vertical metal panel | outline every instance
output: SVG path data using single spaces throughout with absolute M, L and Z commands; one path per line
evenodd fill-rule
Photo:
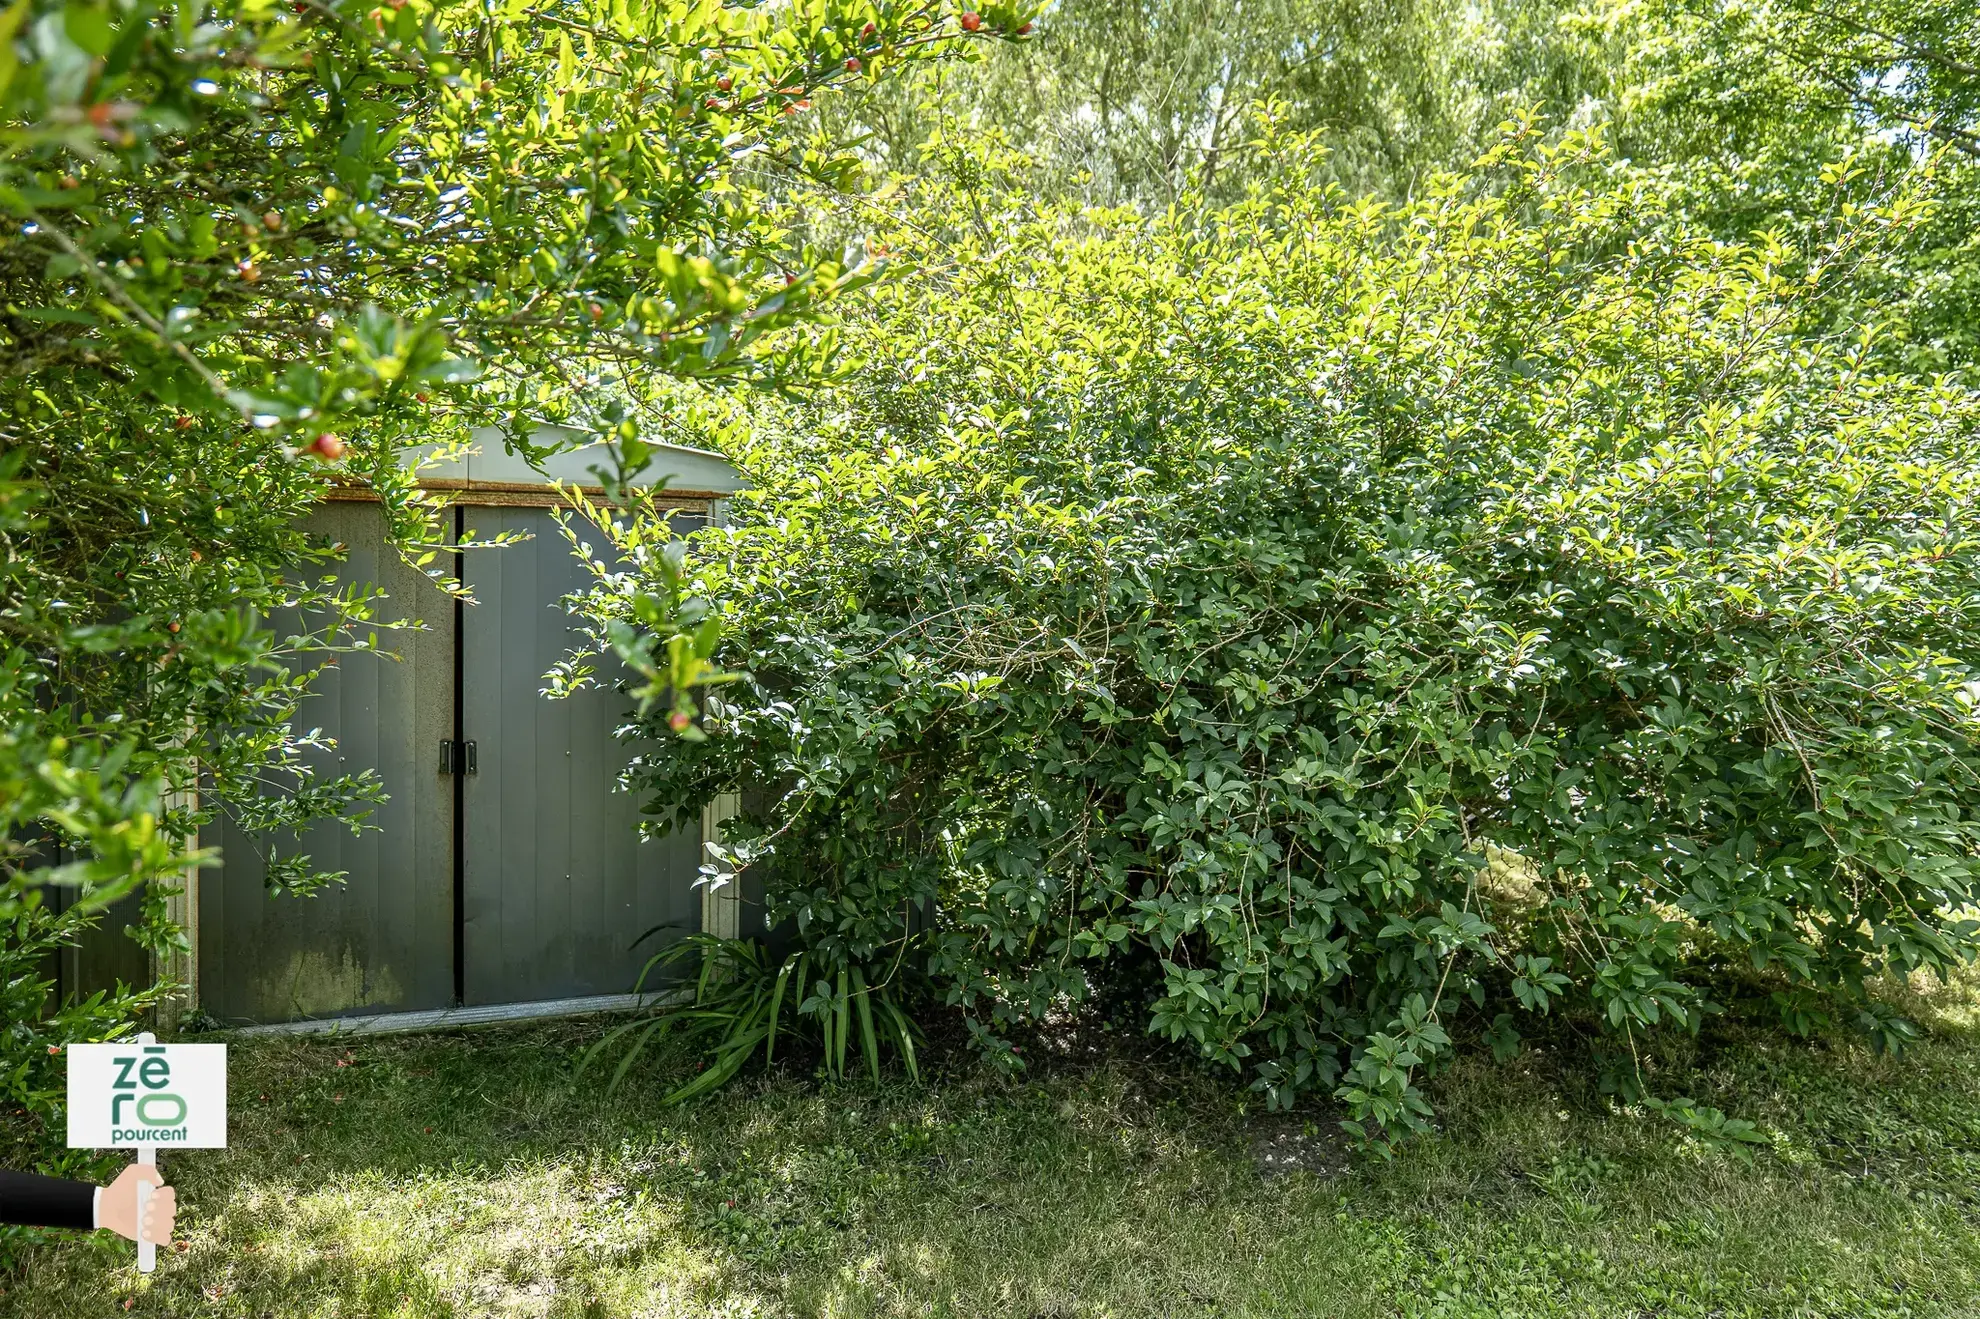
M 75 943 L 62 948 L 56 995 L 62 999 L 78 999 L 122 985 L 141 989 L 152 983 L 152 957 L 123 931 L 139 922 L 142 912 L 142 893 L 133 893 L 102 910 L 93 926 L 81 932 Z M 57 911 L 66 909 L 75 903 L 77 890 L 66 886 L 51 886 L 47 898 Z
M 135 892 L 95 914 L 90 924 L 77 932 L 74 941 L 48 952 L 35 971 L 52 983 L 46 1009 L 52 1011 L 64 1002 L 115 989 L 120 984 L 140 989 L 151 982 L 150 954 L 122 932 L 140 918 L 143 895 Z M 75 859 L 71 850 L 47 832 L 20 828 L 7 841 L 26 850 L 17 860 L 24 870 L 65 864 Z M 59 913 L 71 909 L 77 902 L 80 890 L 69 885 L 42 885 L 41 898 L 49 911 Z
M 335 751 L 307 753 L 310 765 L 324 778 L 373 767 L 391 798 L 370 817 L 376 828 L 354 838 L 347 826 L 325 821 L 295 837 L 251 838 L 223 818 L 201 841 L 222 848 L 222 867 L 205 872 L 199 890 L 201 1008 L 224 1020 L 270 1021 L 447 1006 L 453 995 L 453 782 L 438 772 L 438 743 L 452 734 L 454 604 L 384 542 L 381 512 L 374 504 L 327 504 L 310 517 L 306 529 L 346 543 L 349 557 L 335 568 L 339 580 L 375 583 L 390 597 L 377 606 L 382 618 L 421 618 L 428 630 L 379 632 L 380 653 L 349 653 L 317 679 L 297 718 L 299 731 L 319 727 L 336 742 Z M 345 882 L 306 899 L 265 892 L 265 860 L 271 843 L 283 853 L 308 851 L 318 868 L 349 871 Z M 278 633 L 295 629 L 302 620 L 293 614 L 271 620 Z
M 467 511 L 470 534 L 521 532 L 533 537 L 524 543 L 468 554 L 467 577 L 478 603 L 466 609 L 463 634 L 464 738 L 478 743 L 478 773 L 465 779 L 465 1003 L 480 1004 L 622 992 L 631 989 L 648 957 L 698 922 L 699 835 L 695 829 L 641 842 L 639 800 L 616 789 L 616 778 L 635 750 L 613 736 L 632 704 L 612 683 L 624 674 L 616 665 L 600 667 L 606 686 L 561 701 L 542 697 L 543 677 L 577 639 L 560 601 L 592 580 L 546 509 L 477 508 Z M 639 936 L 659 925 L 669 929 L 633 947 Z

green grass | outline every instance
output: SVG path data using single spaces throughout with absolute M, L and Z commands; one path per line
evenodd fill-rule
M 1758 1121 L 1773 1143 L 1750 1163 L 1690 1144 L 1673 1124 L 1566 1084 L 1548 1055 L 1464 1068 L 1437 1084 L 1442 1133 L 1384 1164 L 1344 1150 L 1324 1113 L 1270 1119 L 1215 1079 L 1163 1080 L 1129 1053 L 1049 1061 L 1032 1080 L 1005 1083 L 956 1061 L 925 1087 L 835 1085 L 773 1074 L 679 1110 L 655 1102 L 681 1065 L 661 1060 L 613 1097 L 573 1075 L 574 1058 L 599 1028 L 571 1026 L 365 1042 L 261 1042 L 232 1048 L 233 1148 L 169 1161 L 182 1200 L 184 1245 L 140 1283 L 127 1244 L 82 1237 L 31 1246 L 0 1296 L 0 1313 L 44 1319 L 73 1316 L 789 1316 L 1481 1315 L 1668 1316 L 1980 1314 L 1980 1037 L 1971 993 L 1925 1004 L 1934 1036 L 1901 1060 L 1879 1060 L 1851 1045 L 1718 1040 L 1659 1073 L 1658 1086 Z

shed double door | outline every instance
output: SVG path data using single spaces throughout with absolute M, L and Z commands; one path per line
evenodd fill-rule
M 544 675 L 577 640 L 561 601 L 591 580 L 547 509 L 475 506 L 458 511 L 470 539 L 514 532 L 530 539 L 461 556 L 473 604 L 456 605 L 385 545 L 377 507 L 348 502 L 319 509 L 308 528 L 350 547 L 337 577 L 382 587 L 384 617 L 419 619 L 422 630 L 379 632 L 376 653 L 348 653 L 317 679 L 298 716 L 298 730 L 319 727 L 327 742 L 305 756 L 317 778 L 376 768 L 390 797 L 361 834 L 335 821 L 314 825 L 299 839 L 266 838 L 226 819 L 201 840 L 222 850 L 222 865 L 200 881 L 199 1005 L 222 1021 L 275 1021 L 585 996 L 630 991 L 651 954 L 697 922 L 698 834 L 641 840 L 639 798 L 616 789 L 618 776 L 637 749 L 615 738 L 631 703 L 612 683 L 561 701 L 543 697 Z M 303 898 L 267 890 L 269 866 L 288 852 L 307 852 L 315 868 L 346 872 L 344 882 Z M 274 619 L 277 633 L 320 620 Z M 472 772 L 461 772 L 467 743 L 473 743 Z

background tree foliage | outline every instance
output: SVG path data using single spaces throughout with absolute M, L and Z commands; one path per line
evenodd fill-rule
M 1275 100 L 1291 126 L 1317 133 L 1331 150 L 1312 167 L 1352 191 L 1396 199 L 1413 195 L 1436 170 L 1466 167 L 1491 145 L 1502 119 L 1536 105 L 1559 127 L 1607 125 L 1618 157 L 1671 175 L 1692 215 L 1732 241 L 1826 212 L 1833 198 L 1821 168 L 1845 151 L 1867 164 L 1856 187 L 1881 187 L 1935 150 L 1952 158 L 1932 175 L 1935 215 L 1890 256 L 1891 278 L 1873 293 L 1880 306 L 1904 305 L 1921 370 L 1971 362 L 1980 315 L 1980 168 L 1975 70 L 1980 68 L 1980 18 L 1972 5 L 1792 0 L 1727 6 L 1682 0 L 1500 0 L 1471 5 L 1435 5 L 1406 0 L 1241 0 L 1060 0 L 1041 23 L 1035 47 L 873 88 L 829 110 L 872 132 L 874 158 L 906 173 L 951 167 L 972 138 L 1002 136 L 1032 159 L 1029 186 L 1048 196 L 1158 212 L 1194 185 L 1220 201 L 1236 200 L 1262 167 L 1240 129 L 1255 100 Z
M 1043 18 L 1035 47 L 995 54 L 978 64 L 876 87 L 831 109 L 873 131 L 875 152 L 891 167 L 910 171 L 941 160 L 940 142 L 985 132 L 1005 133 L 1031 157 L 1032 188 L 1091 203 L 1165 207 L 1191 185 L 1222 199 L 1239 196 L 1254 167 L 1243 129 L 1254 101 L 1277 100 L 1292 124 L 1321 132 L 1331 150 L 1313 165 L 1354 192 L 1404 193 L 1433 171 L 1474 158 L 1510 111 L 1537 102 L 1562 118 L 1609 92 L 1615 44 L 1601 25 L 1552 0 L 1509 0 L 1464 7 L 1395 0 L 1062 0 Z
M 1009 1026 L 1113 994 L 1152 1031 L 1241 1071 L 1277 1105 L 1318 1087 L 1372 1132 L 1404 1133 L 1429 1119 L 1417 1080 L 1461 1044 L 1506 1054 L 1550 1015 L 1614 1052 L 1616 1086 L 1655 1094 L 1648 1040 L 1734 1006 L 1768 1012 L 1796 1034 L 1848 1023 L 1889 1047 L 1911 1031 L 1865 991 L 1878 973 L 1952 967 L 1980 946 L 1970 908 L 1980 873 L 1980 540 L 1980 394 L 1950 378 L 1919 378 L 1875 320 L 1836 324 L 1853 282 L 1930 212 L 1909 192 L 1835 206 L 1808 247 L 1776 234 L 1727 245 L 1680 210 L 1681 189 L 1611 162 L 1596 132 L 1545 140 L 1532 122 L 1515 128 L 1479 164 L 1391 205 L 1316 183 L 1315 141 L 1266 129 L 1253 141 L 1278 170 L 1228 208 L 1185 203 L 1152 219 L 1032 203 L 1022 165 L 983 151 L 960 184 L 925 181 L 893 242 L 921 273 L 880 293 L 859 334 L 860 378 L 794 408 L 748 414 L 728 440 L 758 485 L 701 545 L 698 591 L 722 608 L 727 669 L 700 741 L 666 744 L 635 769 L 657 806 L 689 808 L 739 786 L 760 800 L 734 851 L 768 875 L 769 921 L 789 921 L 816 968 L 859 967 L 869 985 L 922 974 L 999 1055 Z M 1676 1102 L 1672 1116 L 1723 1136 L 1724 1116 Z M 623 615 L 632 582 L 612 580 L 595 603 Z
M 163 921 L 163 901 L 203 822 L 224 809 L 264 833 L 344 814 L 360 828 L 366 803 L 392 787 L 368 772 L 324 783 L 301 768 L 308 672 L 340 649 L 378 647 L 369 590 L 330 591 L 316 573 L 337 548 L 308 542 L 296 524 L 334 480 L 371 488 L 403 549 L 443 587 L 436 500 L 420 491 L 406 449 L 461 444 L 474 427 L 496 426 L 519 446 L 545 421 L 616 440 L 626 467 L 639 467 L 662 386 L 805 381 L 833 366 L 830 338 L 777 339 L 873 274 L 863 253 L 818 252 L 792 236 L 786 215 L 803 188 L 843 188 L 855 166 L 810 114 L 812 97 L 960 47 L 959 13 L 930 4 L 816 0 L 777 5 L 601 0 L 384 0 L 16 0 L 0 5 L 0 577 L 0 837 L 1 1106 L 33 1119 L 6 1132 L 38 1152 L 60 1078 L 45 1044 L 115 1030 L 152 999 L 144 985 L 45 1017 L 46 955 L 116 898 L 144 889 L 147 915 L 133 935 L 157 949 L 180 937 Z M 331 879 L 295 855 L 271 871 L 299 890 Z M 989 7 L 976 40 L 1015 36 L 1016 10 Z M 303 610 L 307 629 L 279 637 L 261 622 L 275 609 Z M 55 913 L 50 885 L 77 889 L 74 905 Z M 446 598 L 393 606 L 408 618 Z
M 1733 237 L 1819 212 L 1831 187 L 1822 167 L 1844 151 L 1857 157 L 1866 178 L 1910 175 L 1932 156 L 1942 157 L 1922 182 L 1934 202 L 1931 215 L 1889 259 L 1884 277 L 1865 285 L 1861 297 L 1904 326 L 1920 371 L 1973 366 L 1980 345 L 1980 79 L 1980 11 L 1958 4 L 1889 4 L 1874 0 L 1782 0 L 1754 5 L 1657 4 L 1646 8 L 1621 70 L 1621 113 L 1639 126 L 1640 155 L 1685 178 L 1690 208 Z

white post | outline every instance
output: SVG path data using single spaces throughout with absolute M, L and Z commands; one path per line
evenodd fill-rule
M 141 1180 L 136 1187 L 136 1225 L 138 1245 L 138 1271 L 146 1275 L 155 1271 L 156 1245 L 147 1238 L 145 1219 L 152 1192 L 151 1183 Z M 156 1154 L 154 1145 L 141 1143 L 135 1149 L 135 1160 L 138 1165 L 155 1165 Z M 140 1046 L 155 1043 L 155 1036 L 150 1032 L 141 1032 L 136 1039 Z
M 703 932 L 731 939 L 742 936 L 741 920 L 742 904 L 738 878 L 726 863 L 716 863 L 704 853 L 704 863 L 719 865 L 722 881 L 719 885 L 708 883 L 703 885 L 701 928 Z M 722 825 L 740 811 L 740 793 L 719 794 L 703 809 L 702 834 L 705 846 L 723 841 Z

